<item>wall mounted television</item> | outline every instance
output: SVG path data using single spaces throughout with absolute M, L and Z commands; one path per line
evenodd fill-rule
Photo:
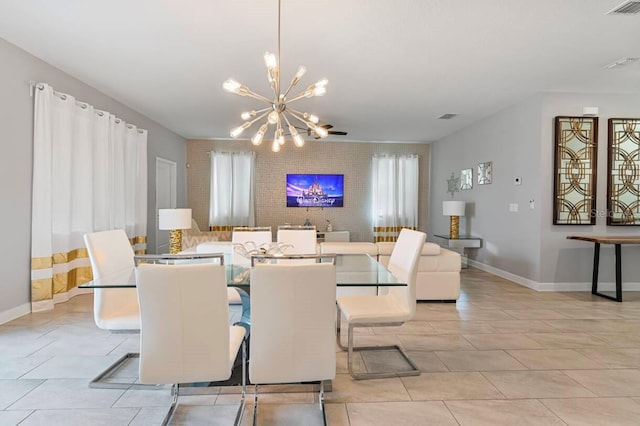
M 286 189 L 287 207 L 343 207 L 344 187 L 344 174 L 286 174 Z

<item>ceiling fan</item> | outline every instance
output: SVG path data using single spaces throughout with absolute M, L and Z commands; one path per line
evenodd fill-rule
M 331 130 L 334 126 L 330 124 L 318 124 L 318 127 L 321 127 L 327 130 L 329 135 L 347 135 L 347 132 L 343 131 L 335 131 Z M 312 136 L 316 139 L 320 139 L 320 137 L 316 134 L 315 134 L 311 128 L 306 128 L 296 127 L 296 129 L 306 131 L 308 136 Z

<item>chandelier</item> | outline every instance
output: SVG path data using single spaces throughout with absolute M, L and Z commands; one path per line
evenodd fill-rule
M 296 120 L 304 123 L 309 133 L 314 132 L 317 137 L 323 138 L 328 135 L 327 129 L 318 125 L 319 121 L 317 116 L 290 108 L 292 103 L 301 99 L 325 95 L 328 79 L 323 79 L 309 86 L 299 93 L 288 98 L 289 92 L 295 87 L 306 72 L 305 66 L 300 66 L 286 90 L 282 91 L 280 83 L 280 70 L 279 66 L 280 52 L 280 36 L 281 0 L 278 0 L 278 57 L 266 51 L 264 57 L 268 73 L 268 80 L 273 91 L 273 100 L 254 92 L 246 86 L 230 78 L 223 83 L 223 88 L 228 92 L 250 97 L 268 104 L 268 106 L 262 109 L 243 112 L 240 117 L 246 121 L 241 125 L 232 129 L 229 134 L 234 139 L 240 136 L 244 131 L 263 118 L 268 117 L 252 137 L 251 142 L 255 145 L 261 144 L 270 125 L 275 126 L 274 138 L 271 151 L 278 152 L 285 141 L 285 127 L 287 128 L 296 147 L 303 147 L 305 140 L 291 123 Z

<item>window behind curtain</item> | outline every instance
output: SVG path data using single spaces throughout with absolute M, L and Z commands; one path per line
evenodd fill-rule
M 372 180 L 373 184 L 372 205 L 373 228 L 375 241 L 395 241 L 401 229 L 406 228 L 417 229 L 418 223 L 419 175 L 419 157 L 415 155 L 374 155 L 372 162 Z
M 234 226 L 255 226 L 254 186 L 255 152 L 221 152 L 211 151 L 211 165 L 210 204 L 209 223 L 210 227 Z

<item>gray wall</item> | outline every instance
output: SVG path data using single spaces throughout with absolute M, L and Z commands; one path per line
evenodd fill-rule
M 430 145 L 426 144 L 334 142 L 310 140 L 300 150 L 287 141 L 279 153 L 271 153 L 270 144 L 266 142 L 257 148 L 247 141 L 226 141 L 190 140 L 187 144 L 189 205 L 193 210 L 193 216 L 202 230 L 208 228 L 210 164 L 208 152 L 212 150 L 235 151 L 256 151 L 256 221 L 258 226 L 271 226 L 275 233 L 277 226 L 286 223 L 301 225 L 308 219 L 321 230 L 326 230 L 327 219 L 331 220 L 334 230 L 348 230 L 352 241 L 373 241 L 371 210 L 371 166 L 373 154 L 419 154 L 420 160 L 419 229 L 426 229 L 429 186 L 428 175 Z M 344 174 L 345 180 L 344 208 L 320 208 L 286 208 L 285 179 L 286 173 L 331 173 Z
M 432 145 L 432 196 L 430 206 L 430 229 L 447 232 L 449 220 L 441 215 L 441 200 L 452 199 L 447 192 L 447 180 L 452 172 L 459 177 L 461 169 L 472 168 L 474 175 L 474 189 L 456 192 L 454 199 L 468 201 L 467 215 L 461 219 L 461 230 L 483 238 L 483 248 L 472 252 L 471 258 L 483 265 L 523 278 L 525 285 L 529 280 L 539 289 L 564 289 L 577 288 L 562 284 L 588 283 L 591 278 L 593 247 L 589 244 L 566 240 L 566 236 L 574 234 L 602 234 L 621 235 L 638 234 L 638 227 L 606 227 L 606 217 L 598 218 L 596 226 L 558 226 L 552 224 L 553 196 L 553 117 L 560 115 L 581 115 L 583 106 L 599 106 L 599 128 L 597 210 L 606 211 L 607 141 L 607 119 L 613 117 L 639 117 L 640 96 L 583 94 L 540 94 L 487 118 Z M 627 260 L 637 259 L 640 254 L 640 247 L 628 246 L 623 248 L 623 275 L 626 281 L 638 282 L 640 263 Z M 610 282 L 614 280 L 612 248 L 604 247 L 601 256 L 601 281 Z M 489 185 L 477 185 L 477 163 L 493 161 L 493 182 Z M 509 203 L 517 203 L 520 210 L 516 213 L 509 212 Z M 514 177 L 521 177 L 522 183 L 519 187 L 513 184 Z M 530 208 L 529 200 L 534 200 L 534 209 Z
M 71 94 L 78 99 L 115 114 L 126 121 L 149 131 L 148 142 L 149 187 L 148 200 L 148 247 L 155 248 L 155 157 L 159 156 L 178 162 L 178 206 L 186 206 L 186 172 L 184 167 L 186 156 L 185 140 L 172 132 L 133 110 L 9 43 L 0 39 L 0 123 L 0 145 L 4 154 L 0 160 L 0 194 L 3 229 L 3 242 L 0 246 L 0 268 L 2 275 L 0 282 L 0 320 L 6 312 L 22 312 L 30 301 L 30 260 L 33 111 L 33 98 L 29 96 L 29 80 L 47 82 L 57 91 Z

